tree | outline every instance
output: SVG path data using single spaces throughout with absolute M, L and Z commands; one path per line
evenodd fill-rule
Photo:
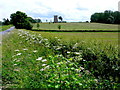
M 4 17 L 3 21 L 3 25 L 9 25 L 10 23 L 9 19 L 5 19 Z
M 31 31 L 32 27 L 32 26 L 26 14 L 20 11 L 16 11 L 18 12 L 11 14 L 10 19 L 11 17 L 11 23 L 18 29 L 30 29 Z
M 62 23 L 63 18 L 60 16 L 59 17 L 59 21 L 60 19 Z

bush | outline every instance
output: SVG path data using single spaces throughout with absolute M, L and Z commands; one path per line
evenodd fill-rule
M 58 25 L 58 29 L 60 30 L 61 29 L 61 25 Z

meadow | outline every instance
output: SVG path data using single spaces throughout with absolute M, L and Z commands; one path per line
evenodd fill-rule
M 14 25 L 2 25 L 4 26 L 0 26 L 0 32 L 3 31 L 7 30 L 8 29 Z
M 108 24 L 94 23 L 39 23 L 40 27 L 38 28 L 37 29 L 37 24 L 33 24 L 33 29 L 37 30 L 35 29 L 44 30 L 58 30 L 60 29 L 58 29 L 58 25 L 61 25 L 61 29 L 60 30 L 64 30 L 66 31 L 66 30 L 70 31 L 74 30 L 73 31 L 77 30 L 81 30 L 79 31 L 84 30 L 88 30 L 86 31 L 91 30 L 89 31 L 94 30 L 95 31 L 100 30 L 105 31 L 103 30 L 109 31 L 107 30 L 112 31 L 118 30 L 118 25 L 114 24 Z
M 16 29 L 10 32 L 9 32 L 3 36 L 2 45 L 2 84 L 3 88 L 58 88 L 62 89 L 75 88 L 105 88 L 107 89 L 116 88 L 120 87 L 120 77 L 119 71 L 120 73 L 120 66 L 119 68 L 120 63 L 118 47 L 118 32 L 79 32 L 78 33 L 74 32 L 38 32 L 21 29 Z

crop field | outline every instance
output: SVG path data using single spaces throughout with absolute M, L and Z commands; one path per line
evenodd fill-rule
M 120 69 L 120 59 L 118 58 L 119 54 L 118 49 L 118 33 L 116 32 L 78 32 L 79 33 L 73 32 L 38 32 L 21 29 L 16 29 L 12 31 L 7 33 L 8 34 L 3 35 L 2 46 L 2 84 L 3 88 L 58 88 L 62 89 L 75 88 L 107 88 L 105 89 L 112 88 L 116 88 L 120 87 L 120 83 L 119 85 L 120 79 L 120 73 L 119 75 Z M 42 25 L 44 24 L 41 24 L 41 28 L 43 28 Z M 56 24 L 52 24 L 50 25 L 54 25 Z M 52 26 L 51 29 L 53 29 Z M 113 27 L 114 29 L 114 24 Z
M 103 31 L 105 30 L 109 30 L 113 31 L 118 30 L 118 25 L 112 24 L 107 24 L 93 23 L 49 23 L 51 24 L 47 23 L 39 23 L 40 27 L 38 28 L 37 29 L 37 24 L 32 24 L 34 25 L 33 29 L 48 30 L 59 30 L 58 27 L 58 25 L 61 25 L 61 30 L 95 30 L 95 31 L 99 30 L 103 30 Z

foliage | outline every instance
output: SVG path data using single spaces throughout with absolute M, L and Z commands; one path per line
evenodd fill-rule
M 112 12 L 114 11 L 107 10 L 102 13 L 95 13 L 92 15 L 91 16 L 91 22 L 105 23 L 112 24 L 120 24 L 120 12 L 118 11 Z
M 61 21 L 61 23 L 63 19 L 60 15 L 59 18 Z
M 4 17 L 2 24 L 5 25 L 9 25 L 10 23 L 9 19 L 5 19 Z
M 11 25 L 2 25 L 4 26 L 0 26 L 2 32 L 3 31 L 4 31 L 10 28 L 11 27 L 13 26 Z
M 11 14 L 10 19 L 11 17 L 11 23 L 18 29 L 27 29 L 31 30 L 32 29 L 32 25 L 31 25 L 29 20 L 26 14 L 22 12 L 18 11 L 15 13 Z
M 61 29 L 61 25 L 58 25 L 58 29 L 60 30 Z

